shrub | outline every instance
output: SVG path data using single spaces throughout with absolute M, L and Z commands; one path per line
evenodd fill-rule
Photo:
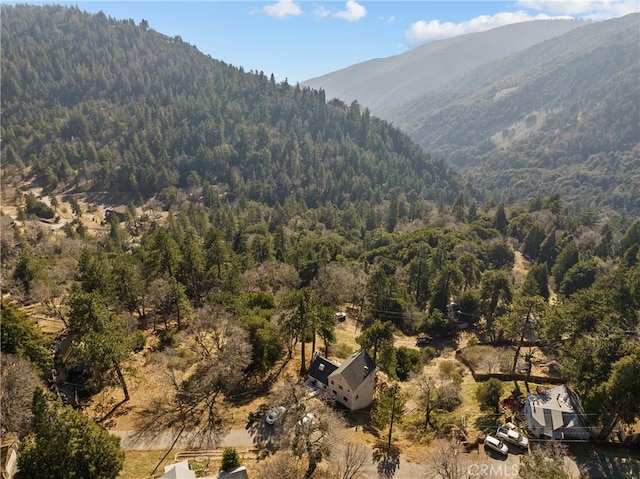
M 456 375 L 460 376 L 461 372 L 461 368 L 458 362 L 454 360 L 442 360 L 438 366 L 440 371 L 443 376 L 447 377 L 452 378 Z
M 171 346 L 175 345 L 177 333 L 176 330 L 169 329 L 165 329 L 158 332 L 159 340 L 160 340 L 159 345 L 159 349 L 162 350 L 167 347 L 171 347 Z
M 503 388 L 502 382 L 495 378 L 490 378 L 489 380 L 479 385 L 476 391 L 476 397 L 482 410 L 493 410 L 495 413 L 499 413 L 499 403 Z
M 241 465 L 241 461 L 238 453 L 236 449 L 232 447 L 226 447 L 223 451 L 222 461 L 221 466 L 221 471 L 230 471 L 237 468 Z
M 354 351 L 353 347 L 350 346 L 344 343 L 339 343 L 334 347 L 332 348 L 332 352 L 335 356 L 339 358 L 344 358 L 342 359 L 349 357 Z
M 421 352 L 424 365 L 428 363 L 437 356 L 437 351 L 434 347 L 428 346 L 429 347 L 422 348 Z
M 419 372 L 423 366 L 423 361 L 421 352 L 417 350 L 409 348 L 405 346 L 401 346 L 396 349 L 396 374 L 401 381 L 407 380 L 411 372 Z
M 142 331 L 137 331 L 133 334 L 132 343 L 132 350 L 135 352 L 139 352 L 143 350 L 146 344 L 146 338 Z

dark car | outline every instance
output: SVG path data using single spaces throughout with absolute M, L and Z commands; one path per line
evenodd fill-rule
M 429 339 L 428 337 L 418 337 L 416 340 L 416 346 L 419 347 L 423 347 L 428 345 L 430 340 Z

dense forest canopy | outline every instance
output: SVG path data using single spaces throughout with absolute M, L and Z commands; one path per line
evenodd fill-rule
M 451 201 L 459 190 L 458 181 L 442 161 L 434 161 L 397 129 L 371 116 L 355 102 L 349 106 L 337 101 L 327 103 L 323 92 L 279 82 L 261 72 L 249 73 L 204 55 L 177 37 L 172 39 L 150 29 L 147 22 L 117 21 L 102 14 L 90 15 L 76 8 L 17 6 L 3 6 L 2 39 L 3 154 L 5 166 L 33 166 L 32 172 L 48 190 L 107 190 L 133 193 L 146 198 L 173 188 L 201 187 L 227 193 L 231 198 L 244 198 L 274 205 L 292 197 L 314 208 L 327 201 L 340 205 L 383 198 L 396 186 L 415 193 L 418 198 Z

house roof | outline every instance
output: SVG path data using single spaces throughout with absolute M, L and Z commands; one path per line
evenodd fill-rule
M 582 422 L 576 412 L 568 390 L 565 385 L 560 385 L 549 390 L 543 394 L 530 394 L 527 400 L 529 404 L 530 416 L 534 420 L 541 426 L 552 431 L 556 431 L 562 428 L 583 427 Z
M 217 475 L 217 479 L 247 479 L 248 477 L 245 466 L 241 466 L 231 471 L 225 471 L 221 472 Z
M 106 209 L 107 212 L 111 212 L 123 215 L 125 215 L 127 211 L 127 206 L 125 205 L 120 205 L 115 207 L 109 208 Z
M 338 365 L 335 364 L 327 359 L 323 357 L 318 354 L 316 354 L 313 360 L 308 373 L 311 377 L 317 380 L 326 385 L 328 384 L 328 378 L 332 373 L 338 369 Z
M 196 477 L 195 472 L 189 468 L 188 461 L 185 460 L 165 467 L 165 472 L 160 479 L 195 479 Z
M 375 364 L 368 354 L 363 349 L 353 354 L 338 367 L 330 376 L 335 376 L 339 375 L 343 377 L 345 381 L 352 390 L 354 390 L 372 373 L 377 369 Z

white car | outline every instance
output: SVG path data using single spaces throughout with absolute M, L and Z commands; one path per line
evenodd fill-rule
M 265 421 L 269 424 L 274 424 L 278 418 L 279 414 L 283 413 L 287 410 L 284 406 L 278 406 L 270 411 L 267 415 L 265 419 Z
M 508 454 L 508 448 L 506 444 L 500 440 L 493 436 L 487 435 L 484 440 L 485 446 L 490 448 L 499 453 L 506 455 Z
M 503 427 L 498 427 L 496 434 L 497 438 L 523 448 L 528 448 L 528 439 L 522 435 L 514 429 Z
M 298 426 L 300 426 L 304 425 L 308 423 L 315 424 L 317 421 L 316 417 L 311 413 L 309 412 L 304 415 L 302 419 L 297 422 Z

